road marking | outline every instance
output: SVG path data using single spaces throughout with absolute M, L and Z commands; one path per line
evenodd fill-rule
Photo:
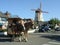
M 53 44 L 60 45 L 60 43 L 58 42 L 48 42 L 48 44 L 41 44 L 44 45 L 49 45 Z
M 50 44 L 59 44 L 60 45 L 60 43 L 58 42 L 47 42 Z
M 44 45 L 51 45 L 49 44 L 41 44 Z

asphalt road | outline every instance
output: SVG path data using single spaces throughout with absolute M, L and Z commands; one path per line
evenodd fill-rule
M 0 45 L 60 45 L 60 35 L 56 33 L 31 33 L 33 34 L 29 34 L 28 38 L 28 42 L 10 42 L 10 40 L 6 39 L 1 39 L 1 38 L 0 36 Z M 2 38 L 6 38 L 4 37 L 2 37 Z

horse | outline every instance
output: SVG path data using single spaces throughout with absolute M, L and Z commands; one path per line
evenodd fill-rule
M 18 30 L 20 30 L 20 35 L 22 31 L 24 34 L 23 34 L 23 40 L 28 41 L 27 37 L 28 38 L 28 31 L 30 28 L 33 28 L 34 23 L 33 22 L 31 19 L 30 21 L 27 22 L 24 22 L 24 20 L 20 20 L 19 24 L 18 24 L 19 26 L 16 27 L 19 27 L 17 28 Z M 21 35 L 19 39 L 21 41 Z M 19 29 L 18 28 L 19 28 Z
M 23 35 L 23 39 L 23 40 L 28 41 L 27 37 L 28 39 L 28 30 L 31 28 L 33 28 L 33 24 L 34 24 L 32 20 L 28 21 L 29 22 L 24 22 L 24 20 L 20 19 L 22 20 L 15 22 L 17 21 L 12 21 L 14 22 L 10 25 L 13 26 L 11 28 L 12 32 L 14 32 L 12 39 L 14 40 L 15 36 L 16 35 L 19 35 L 19 41 L 21 41 L 21 35 Z M 23 34 L 22 33 L 23 31 Z M 15 35 L 14 35 L 14 34 L 15 34 Z
M 12 36 L 11 39 L 11 41 L 15 41 L 14 40 L 17 36 L 21 35 L 21 31 L 22 33 L 24 29 L 22 24 L 19 22 L 21 20 L 12 19 L 12 21 L 9 21 L 8 26 L 8 34 Z

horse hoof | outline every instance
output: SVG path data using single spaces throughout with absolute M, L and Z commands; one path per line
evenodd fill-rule
M 28 40 L 25 40 L 26 43 Z
M 21 40 L 18 41 L 21 42 Z
M 25 39 L 22 41 L 26 42 L 29 40 Z
M 22 40 L 19 40 L 20 43 Z

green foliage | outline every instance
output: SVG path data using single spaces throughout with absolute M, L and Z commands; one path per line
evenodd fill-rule
M 56 18 L 52 19 L 49 21 L 49 24 L 54 24 L 52 25 L 59 24 L 60 22 L 60 20 L 59 20 Z
M 60 22 L 60 20 L 56 19 L 58 18 L 54 18 L 49 21 L 47 22 L 51 25 L 54 25 L 52 26 L 54 29 L 55 24 L 59 24 Z

